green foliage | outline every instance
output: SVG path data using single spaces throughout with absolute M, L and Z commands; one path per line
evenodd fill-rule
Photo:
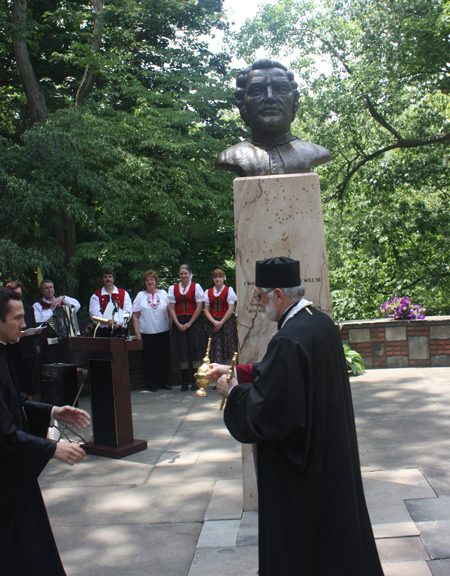
M 318 168 L 321 183 L 334 318 L 343 319 L 375 317 L 379 306 L 390 297 L 407 293 L 413 300 L 423 302 L 429 315 L 450 313 L 450 208 L 449 204 L 450 78 L 449 52 L 450 36 L 449 2 L 441 0 L 368 0 L 327 0 L 320 2 L 297 0 L 281 0 L 261 9 L 255 19 L 247 24 L 237 36 L 237 54 L 251 61 L 257 49 L 263 46 L 269 54 L 281 60 L 289 58 L 300 87 L 300 104 L 293 132 L 303 139 L 324 145 L 333 152 L 334 161 Z
M 344 353 L 347 367 L 350 372 L 351 370 L 351 375 L 356 376 L 363 373 L 365 369 L 361 355 L 357 352 L 351 349 L 349 345 L 344 345 Z
M 45 123 L 30 127 L 18 106 L 10 108 L 10 113 L 0 117 L 0 129 L 5 137 L 0 142 L 0 262 L 3 280 L 20 276 L 29 286 L 36 283 L 36 269 L 53 278 L 58 288 L 78 286 L 78 296 L 84 302 L 98 285 L 101 267 L 115 267 L 119 284 L 134 293 L 139 289 L 142 272 L 150 268 L 158 270 L 163 288 L 177 279 L 180 260 L 189 260 L 198 280 L 210 285 L 212 270 L 219 265 L 233 272 L 232 175 L 214 170 L 214 160 L 220 151 L 237 140 L 242 130 L 234 120 L 220 115 L 231 107 L 231 90 L 227 82 L 228 56 L 211 54 L 202 38 L 215 27 L 221 27 L 221 0 L 124 0 L 106 4 L 101 14 L 101 50 L 91 48 L 97 18 L 89 3 L 29 1 L 29 29 L 27 44 L 37 78 L 43 87 L 50 112 Z M 86 67 L 97 72 L 95 84 L 84 107 L 75 108 L 75 95 Z M 11 63 L 10 31 L 1 20 L 5 60 Z M 72 250 L 58 238 L 68 236 Z M 74 223 L 74 236 L 69 239 L 70 223 Z M 10 86 L 15 80 L 10 66 Z

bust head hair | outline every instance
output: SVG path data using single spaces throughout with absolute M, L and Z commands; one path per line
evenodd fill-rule
M 0 321 L 5 323 L 7 315 L 10 310 L 9 302 L 12 300 L 22 300 L 22 295 L 10 288 L 6 287 L 0 287 Z
M 244 99 L 247 81 L 249 73 L 254 70 L 274 68 L 278 68 L 285 71 L 294 93 L 294 99 L 292 107 L 292 115 L 291 122 L 294 120 L 299 106 L 299 96 L 298 85 L 294 78 L 294 74 L 285 66 L 279 62 L 271 60 L 267 58 L 263 58 L 255 61 L 254 63 L 243 69 L 239 72 L 236 81 L 236 88 L 235 93 L 236 104 L 240 112 L 241 117 L 248 126 L 248 116 Z

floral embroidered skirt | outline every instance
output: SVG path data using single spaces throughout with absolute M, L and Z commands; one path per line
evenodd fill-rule
M 207 337 L 212 339 L 211 342 L 210 358 L 211 362 L 223 363 L 232 359 L 234 353 L 238 351 L 238 344 L 237 323 L 235 315 L 233 314 L 219 332 L 214 332 L 213 324 L 207 321 L 206 331 Z

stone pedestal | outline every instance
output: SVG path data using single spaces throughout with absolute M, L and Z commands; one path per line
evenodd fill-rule
M 263 320 L 254 300 L 255 261 L 277 256 L 285 256 L 300 260 L 301 279 L 306 291 L 305 298 L 312 301 L 314 306 L 331 315 L 331 305 L 319 179 L 316 173 L 240 178 L 234 179 L 234 201 L 238 330 L 239 338 L 239 363 L 250 363 L 262 360 L 271 336 L 277 330 L 276 323 Z M 257 496 L 256 483 L 250 446 L 243 444 L 244 510 L 257 510 Z

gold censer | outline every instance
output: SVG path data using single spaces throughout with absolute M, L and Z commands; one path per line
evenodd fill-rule
M 203 359 L 201 366 L 197 369 L 196 378 L 196 383 L 199 388 L 195 393 L 196 396 L 203 397 L 208 397 L 209 395 L 206 389 L 210 384 L 211 380 L 211 377 L 206 375 L 210 368 L 210 360 L 209 356 L 211 343 L 211 338 L 209 338 L 205 357 Z

